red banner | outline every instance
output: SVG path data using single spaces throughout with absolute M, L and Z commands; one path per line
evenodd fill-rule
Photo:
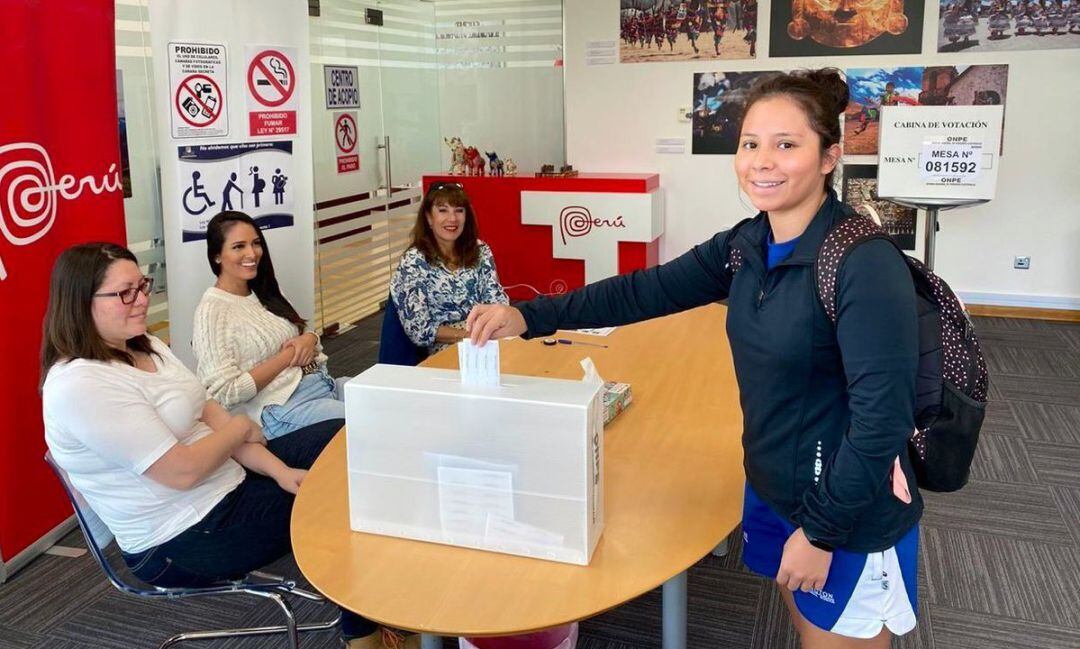
M 97 240 L 125 243 L 117 106 L 113 0 L 68 0 L 60 3 L 35 0 L 4 0 L 0 32 L 0 60 L 8 62 L 0 94 L 0 273 L 0 354 L 4 368 L 0 375 L 0 531 L 0 553 L 7 562 L 69 516 L 71 511 L 59 486 L 43 460 L 45 451 L 39 390 L 39 359 L 42 325 L 52 264 L 61 251 L 74 243 Z

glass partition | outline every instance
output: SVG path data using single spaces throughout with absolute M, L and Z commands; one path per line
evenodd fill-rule
M 562 70 L 562 2 L 558 0 L 319 0 L 317 16 L 310 16 L 313 160 L 316 234 L 316 327 L 332 334 L 379 310 L 387 297 L 390 276 L 407 244 L 421 196 L 419 186 L 422 175 L 448 171 L 451 157 L 444 140 L 456 136 L 480 150 L 515 160 L 521 174 L 532 173 L 542 165 L 565 163 Z M 120 124 L 125 140 L 130 195 L 124 201 L 129 244 L 146 273 L 157 278 L 150 314 L 151 332 L 168 339 L 168 311 L 159 174 L 161 153 L 156 147 L 148 0 L 116 0 L 116 39 Z M 326 108 L 324 65 L 356 67 L 360 108 Z M 357 169 L 339 168 L 335 138 L 341 112 L 354 112 Z M 382 26 L 365 22 L 367 10 L 381 11 Z

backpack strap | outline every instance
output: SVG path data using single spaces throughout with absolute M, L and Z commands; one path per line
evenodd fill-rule
M 818 297 L 829 320 L 835 327 L 838 317 L 837 293 L 839 272 L 844 259 L 855 247 L 864 242 L 876 239 L 885 239 L 896 245 L 883 228 L 870 219 L 846 209 L 846 215 L 829 231 L 820 247 L 814 270 Z

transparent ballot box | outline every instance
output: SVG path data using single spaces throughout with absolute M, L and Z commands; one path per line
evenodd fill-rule
M 603 529 L 603 383 L 588 362 L 584 381 L 502 375 L 497 386 L 463 385 L 459 371 L 377 364 L 345 385 L 350 520 L 352 530 L 513 554 L 587 566 Z

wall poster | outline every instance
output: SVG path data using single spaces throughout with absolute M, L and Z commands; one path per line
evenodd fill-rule
M 757 0 L 620 0 L 620 63 L 690 60 L 743 59 L 756 58 L 757 28 Z

